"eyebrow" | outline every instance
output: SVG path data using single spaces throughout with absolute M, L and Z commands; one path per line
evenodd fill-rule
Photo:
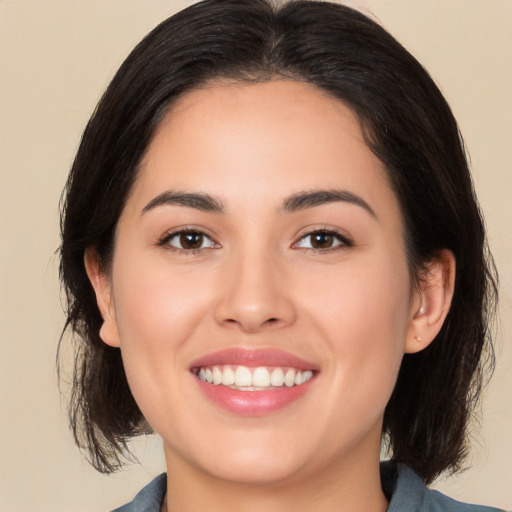
M 167 190 L 154 198 L 142 209 L 142 214 L 160 206 L 170 205 L 187 207 L 196 209 L 207 212 L 222 213 L 224 212 L 224 207 L 221 201 L 205 193 L 187 193 L 171 190 Z
M 337 189 L 329 189 L 327 190 L 316 190 L 300 192 L 291 196 L 285 200 L 282 209 L 284 213 L 290 213 L 330 203 L 337 202 L 346 202 L 360 207 L 367 211 L 370 215 L 376 219 L 378 218 L 375 212 L 366 201 L 359 196 L 349 191 Z
M 292 195 L 283 202 L 282 213 L 290 213 L 335 202 L 344 202 L 358 206 L 364 209 L 373 217 L 377 219 L 377 215 L 367 202 L 359 196 L 348 191 L 336 189 L 330 189 L 326 190 L 317 190 L 300 192 Z M 187 207 L 197 209 L 205 212 L 224 213 L 225 209 L 221 201 L 205 193 L 188 193 L 169 190 L 160 194 L 154 198 L 143 208 L 142 213 L 143 214 L 157 207 L 166 205 Z

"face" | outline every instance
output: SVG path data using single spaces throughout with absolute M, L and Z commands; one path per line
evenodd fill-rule
M 120 347 L 130 387 L 145 417 L 164 440 L 168 471 L 202 471 L 223 479 L 247 482 L 281 482 L 378 459 L 383 412 L 392 391 L 405 348 L 410 341 L 419 299 L 411 284 L 404 247 L 403 224 L 397 199 L 390 187 L 384 167 L 364 143 L 359 123 L 350 109 L 312 86 L 288 80 L 254 85 L 217 84 L 182 96 L 163 120 L 143 160 L 140 172 L 118 223 L 111 274 L 102 277 L 98 295 L 105 322 L 101 332 L 105 342 Z

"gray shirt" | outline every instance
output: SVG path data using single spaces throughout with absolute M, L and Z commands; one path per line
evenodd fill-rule
M 436 491 L 428 489 L 418 475 L 407 467 L 393 462 L 383 462 L 381 466 L 381 480 L 383 490 L 390 502 L 387 512 L 505 512 L 491 507 L 466 504 L 456 501 Z M 131 502 L 111 512 L 160 512 L 165 495 L 167 486 L 166 473 L 158 476 L 139 492 Z

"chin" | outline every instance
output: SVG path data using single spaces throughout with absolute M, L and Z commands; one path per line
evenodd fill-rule
M 222 463 L 218 464 L 208 464 L 204 469 L 216 478 L 234 483 L 243 484 L 250 486 L 260 486 L 278 485 L 294 478 L 304 465 L 297 460 L 288 460 L 270 453 L 261 451 L 251 450 L 241 453 L 239 452 L 223 459 Z M 299 458 L 296 454 L 295 459 Z
M 181 444 L 173 444 L 179 452 L 167 457 L 168 461 L 182 461 L 195 471 L 222 481 L 252 486 L 269 485 L 278 485 L 294 479 L 307 466 L 312 454 L 297 449 L 302 443 L 292 442 L 275 433 L 269 436 L 269 432 L 241 431 L 231 430 L 224 435 L 220 434 L 212 436 L 210 431 L 209 444 L 203 442 L 209 436 L 200 436 L 197 440 L 187 439 L 194 448 L 188 450 Z M 166 450 L 173 451 L 173 447 L 167 445 Z

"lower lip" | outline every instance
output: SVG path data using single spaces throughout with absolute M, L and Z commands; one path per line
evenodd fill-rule
M 198 385 L 207 398 L 225 410 L 236 415 L 249 416 L 260 416 L 281 410 L 304 396 L 310 388 L 315 378 L 312 379 L 300 385 L 289 387 L 285 386 L 271 389 L 267 391 L 242 391 L 222 385 L 216 385 L 201 381 L 200 379 L 196 378 Z

